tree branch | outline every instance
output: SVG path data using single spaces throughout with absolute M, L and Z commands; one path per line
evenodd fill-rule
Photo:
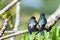
M 10 34 L 6 36 L 0 38 L 0 40 L 4 39 L 15 36 L 21 34 L 27 33 L 28 31 L 29 30 L 24 30 L 22 31 L 18 31 L 12 34 Z
M 8 19 L 6 18 L 4 22 L 3 26 L 0 32 L 0 38 L 2 36 L 7 27 L 8 23 Z
M 15 23 L 13 31 L 16 31 L 14 32 L 18 31 L 18 27 L 20 22 L 20 0 L 16 5 L 16 16 Z M 11 37 L 10 40 L 14 40 L 15 38 L 16 37 Z M 14 0 L 14 1 L 15 1 L 16 0 Z
M 13 1 L 0 11 L 0 15 L 7 11 L 8 10 L 13 6 L 19 1 L 21 0 L 16 0 L 14 1 Z
M 59 6 L 55 12 L 47 19 L 47 25 L 45 27 L 46 31 L 50 31 L 52 28 L 60 18 L 60 4 Z
M 11 34 L 16 32 L 14 31 L 6 31 L 3 33 L 7 34 Z

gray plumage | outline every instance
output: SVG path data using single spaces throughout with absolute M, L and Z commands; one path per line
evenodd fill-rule
M 28 30 L 31 35 L 32 33 L 35 29 L 36 28 L 37 22 L 34 16 L 32 16 L 29 21 L 28 26 Z
M 39 31 L 35 34 L 39 34 L 38 33 L 43 31 L 47 22 L 46 17 L 45 19 L 45 15 L 46 14 L 42 13 L 41 14 L 38 21 L 38 25 L 39 29 L 38 27 Z

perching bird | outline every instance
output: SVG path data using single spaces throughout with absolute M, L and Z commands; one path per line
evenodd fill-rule
M 42 12 L 38 21 L 38 25 L 39 29 L 38 27 L 39 30 L 36 34 L 40 33 L 38 32 L 42 33 L 44 29 L 46 24 L 47 24 L 47 20 L 46 20 L 44 12 L 43 14 Z
M 32 16 L 29 21 L 28 26 L 28 30 L 31 35 L 32 33 L 35 29 L 37 25 L 37 22 L 35 17 L 33 16 Z

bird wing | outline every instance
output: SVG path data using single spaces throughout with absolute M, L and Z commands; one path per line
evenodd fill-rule
M 34 27 L 36 25 L 35 21 L 34 23 L 31 23 L 29 24 L 30 28 Z

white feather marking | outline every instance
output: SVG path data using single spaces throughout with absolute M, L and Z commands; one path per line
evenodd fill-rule
M 35 24 L 36 26 L 36 23 L 32 23 L 28 25 L 32 28 Z

